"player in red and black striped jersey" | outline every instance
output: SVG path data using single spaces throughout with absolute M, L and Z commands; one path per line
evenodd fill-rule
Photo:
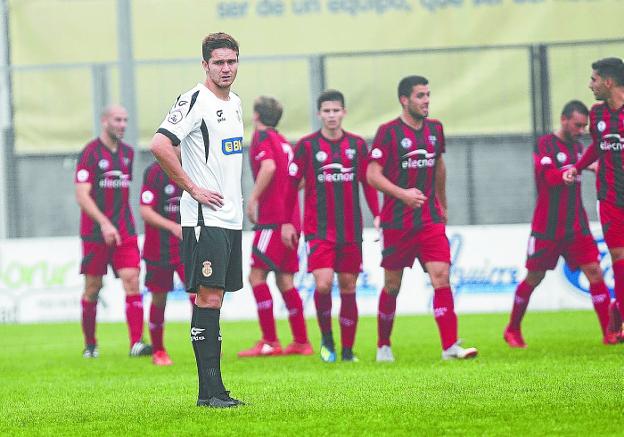
M 378 317 L 378 340 L 377 361 L 395 361 L 390 346 L 390 336 L 393 325 L 397 296 L 400 290 L 404 267 L 412 267 L 416 257 L 430 276 L 434 291 L 433 303 L 435 319 L 439 328 L 443 350 L 442 359 L 465 358 L 475 357 L 478 351 L 474 348 L 462 349 L 457 340 L 457 321 L 449 278 L 450 254 L 449 244 L 445 231 L 447 209 L 445 185 L 446 181 L 446 167 L 442 156 L 445 151 L 445 140 L 442 125 L 439 121 L 428 118 L 430 95 L 428 80 L 421 76 L 408 76 L 401 80 L 398 87 L 398 97 L 403 111 L 398 118 L 380 126 L 373 142 L 367 176 L 370 184 L 385 194 L 381 217 L 383 237 L 382 266 L 384 270 L 384 287 L 380 294 Z
M 367 155 L 367 146 L 364 139 L 342 129 L 342 121 L 346 113 L 343 94 L 338 91 L 329 90 L 322 93 L 317 100 L 318 113 L 322 126 L 320 130 L 299 140 L 295 149 L 295 158 L 288 168 L 294 188 L 305 178 L 304 189 L 305 196 L 304 231 L 308 254 L 308 270 L 314 274 L 316 284 L 315 299 L 318 322 L 322 333 L 321 358 L 327 362 L 336 362 L 336 356 L 331 324 L 332 292 L 334 272 L 337 272 L 341 298 L 340 321 L 343 361 L 354 361 L 353 348 L 358 317 L 355 295 L 357 278 L 362 266 L 362 218 L 359 193 L 361 184 L 369 207 L 377 224 L 379 211 L 377 193 L 366 181 Z M 282 229 L 282 238 L 289 247 L 296 247 L 297 233 L 292 225 L 284 225 Z M 287 205 L 292 206 L 296 197 L 296 191 L 292 190 Z
M 121 141 L 127 124 L 127 112 L 122 106 L 115 105 L 105 108 L 101 118 L 102 132 L 99 137 L 86 145 L 79 157 L 75 175 L 76 197 L 81 210 L 80 234 L 84 253 L 80 272 L 85 275 L 85 289 L 82 299 L 82 325 L 86 346 L 82 356 L 92 358 L 98 355 L 95 334 L 97 300 L 102 286 L 102 277 L 107 271 L 107 265 L 111 264 L 116 274 L 121 278 L 126 295 L 126 316 L 129 329 L 131 356 L 151 355 L 151 346 L 142 343 L 143 323 L 143 309 L 142 300 L 139 290 L 139 253 L 134 221 L 129 202 L 129 188 L 132 177 L 132 168 L 134 153 L 131 147 Z
M 610 343 L 624 340 L 621 318 L 624 313 L 624 62 L 619 58 L 606 58 L 592 63 L 592 72 L 589 86 L 597 100 L 602 102 L 593 106 L 590 112 L 590 130 L 592 142 L 578 162 L 564 174 L 564 180 L 569 184 L 573 183 L 577 174 L 597 160 L 598 166 L 596 182 L 599 214 L 604 237 L 611 256 L 615 283 L 615 291 L 616 303 L 612 305 L 610 328 L 608 339 Z
M 580 177 L 571 185 L 564 185 L 563 172 L 574 165 L 583 152 L 583 145 L 579 140 L 587 125 L 588 109 L 582 102 L 574 100 L 567 103 L 562 110 L 560 127 L 556 132 L 542 136 L 538 140 L 533 154 L 535 175 L 537 190 L 537 201 L 534 213 L 527 253 L 526 267 L 528 271 L 527 276 L 517 287 L 509 323 L 504 333 L 504 340 L 512 347 L 525 348 L 526 344 L 521 333 L 521 322 L 533 291 L 543 279 L 546 271 L 554 269 L 560 256 L 564 258 L 572 270 L 580 268 L 588 279 L 593 304 L 599 320 L 604 342 L 608 342 L 607 333 L 609 318 L 609 292 L 604 282 L 599 262 L 599 251 L 589 229 L 587 215 L 582 203 Z
M 182 228 L 180 224 L 180 200 L 182 191 L 170 178 L 161 167 L 158 162 L 154 162 L 145 170 L 140 199 L 140 212 L 145 224 L 145 237 L 142 256 L 146 265 L 145 285 L 152 295 L 152 300 L 150 308 L 149 327 L 153 350 L 152 362 L 156 365 L 171 365 L 172 361 L 165 350 L 163 341 L 164 327 L 164 317 L 167 299 L 167 293 L 172 290 L 174 272 L 177 272 L 179 278 L 184 283 L 184 270 L 180 255 L 179 243 L 182 238 Z M 192 302 L 195 295 L 190 295 Z
M 285 201 L 287 190 L 291 189 L 288 173 L 288 167 L 293 157 L 293 148 L 288 142 L 276 129 L 283 112 L 282 106 L 274 97 L 260 96 L 254 103 L 254 122 L 255 130 L 249 150 L 250 162 L 255 184 L 247 205 L 247 216 L 255 226 L 255 236 L 252 249 L 251 268 L 249 279 L 256 302 L 262 337 L 252 348 L 239 352 L 239 357 L 250 357 L 286 354 L 311 355 L 313 351 L 308 339 L 301 298 L 294 284 L 294 275 L 299 269 L 297 252 L 296 248 L 287 248 L 281 240 L 281 226 L 289 222 L 293 224 L 296 230 L 300 231 L 300 212 L 297 200 L 292 208 L 287 208 Z M 276 283 L 287 308 L 293 340 L 283 351 L 277 336 L 273 310 L 273 301 L 266 281 L 269 271 L 274 271 Z

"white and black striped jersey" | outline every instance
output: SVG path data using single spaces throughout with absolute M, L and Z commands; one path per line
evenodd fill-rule
M 157 131 L 168 137 L 174 145 L 181 147 L 182 167 L 194 183 L 201 187 L 218 192 L 224 196 L 224 205 L 216 211 L 205 205 L 200 205 L 187 192 L 183 193 L 180 203 L 181 226 L 213 226 L 238 230 L 242 229 L 243 217 L 242 182 L 243 129 L 241 99 L 231 91 L 227 101 L 219 99 L 203 83 L 198 83 L 195 87 L 180 96 Z

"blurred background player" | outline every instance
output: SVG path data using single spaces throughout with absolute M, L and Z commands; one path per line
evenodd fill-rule
M 590 131 L 592 142 L 578 162 L 563 174 L 566 184 L 573 184 L 577 174 L 598 159 L 596 182 L 599 216 L 605 241 L 609 249 L 613 269 L 616 300 L 610 311 L 610 317 L 608 342 L 623 341 L 622 324 L 622 314 L 624 314 L 624 160 L 622 156 L 624 149 L 624 62 L 619 58 L 605 58 L 592 63 L 592 71 L 589 87 L 597 100 L 602 101 L 592 107 L 590 113 Z
M 292 209 L 287 209 L 284 200 L 290 187 L 288 172 L 288 166 L 293 157 L 292 145 L 275 129 L 283 113 L 282 105 L 272 97 L 261 96 L 255 100 L 253 117 L 255 129 L 249 150 L 250 162 L 255 183 L 247 205 L 247 215 L 251 223 L 255 224 L 255 235 L 253 244 L 249 280 L 256 301 L 262 339 L 249 349 L 239 352 L 239 357 L 249 357 L 286 354 L 311 355 L 313 351 L 308 339 L 301 298 L 294 284 L 294 275 L 299 269 L 297 248 L 287 248 L 281 240 L 281 225 L 290 221 L 300 233 L 300 212 L 298 198 Z M 269 271 L 274 271 L 277 286 L 283 298 L 288 311 L 293 340 L 283 351 L 277 336 L 273 310 L 273 301 L 266 281 Z
M 356 361 L 353 351 L 358 315 L 355 292 L 358 275 L 362 268 L 362 220 L 359 185 L 361 183 L 371 212 L 377 224 L 379 212 L 377 193 L 366 181 L 367 155 L 368 149 L 364 139 L 342 129 L 342 121 L 346 114 L 344 96 L 337 90 L 326 90 L 317 99 L 318 115 L 322 125 L 320 130 L 303 138 L 296 144 L 294 161 L 289 165 L 289 173 L 292 178 L 291 187 L 297 187 L 301 179 L 305 178 L 304 189 L 305 197 L 304 228 L 308 257 L 308 271 L 313 273 L 316 285 L 314 297 L 318 321 L 322 336 L 321 357 L 324 362 L 336 362 L 335 346 L 332 331 L 332 293 L 334 272 L 338 273 L 341 302 L 340 320 L 342 352 L 342 361 Z M 282 227 L 282 237 L 285 244 L 293 249 L 297 247 L 298 234 L 293 224 L 287 224 Z M 293 208 L 297 192 L 291 192 L 287 204 L 288 208 Z
M 242 250 L 241 246 L 243 217 L 242 192 L 243 115 L 240 98 L 230 90 L 236 77 L 239 61 L 239 46 L 232 36 L 224 33 L 211 33 L 202 41 L 202 66 L 205 75 L 204 80 L 178 98 L 153 138 L 150 148 L 164 170 L 184 192 L 180 201 L 180 209 L 183 238 L 182 249 L 187 293 L 197 293 L 191 321 L 190 335 L 197 365 L 199 391 L 196 406 L 215 408 L 236 407 L 244 403 L 231 397 L 223 384 L 221 372 L 221 348 L 220 313 L 225 291 L 236 291 L 242 289 Z
M 573 185 L 565 185 L 562 177 L 564 172 L 577 162 L 583 151 L 583 146 L 580 139 L 587 125 L 589 111 L 582 102 L 574 100 L 567 103 L 562 110 L 560 127 L 556 132 L 545 135 L 538 139 L 533 155 L 537 194 L 537 199 L 527 251 L 526 267 L 528 271 L 527 276 L 517 287 L 509 323 L 504 332 L 504 339 L 511 347 L 520 348 L 527 347 L 521 332 L 521 322 L 533 291 L 542 281 L 547 270 L 552 270 L 556 267 L 559 257 L 563 256 L 572 271 L 580 268 L 587 278 L 594 308 L 597 314 L 605 343 L 610 341 L 606 334 L 609 318 L 609 292 L 604 282 L 599 262 L 599 251 L 589 228 L 587 215 L 582 202 L 580 177 L 577 177 Z
M 143 304 L 139 289 L 139 266 L 140 258 L 134 220 L 129 203 L 129 188 L 132 177 L 134 150 L 122 141 L 128 121 L 127 111 L 121 106 L 113 105 L 106 108 L 101 115 L 101 135 L 86 145 L 79 157 L 75 176 L 76 198 L 81 210 L 80 233 L 83 251 L 81 273 L 85 275 L 85 288 L 82 298 L 82 325 L 85 341 L 84 358 L 98 357 L 97 343 L 95 335 L 97 301 L 102 285 L 102 278 L 107 272 L 107 265 L 111 264 L 117 277 L 121 278 L 126 297 L 126 317 L 129 331 L 131 356 L 151 355 L 152 347 L 142 342 L 143 326 Z
M 450 250 L 444 227 L 447 221 L 446 180 L 446 168 L 442 155 L 445 151 L 445 140 L 442 125 L 439 121 L 427 118 L 429 113 L 430 93 L 427 79 L 420 76 L 408 76 L 401 80 L 398 87 L 398 98 L 403 110 L 399 117 L 380 126 L 373 142 L 367 176 L 370 184 L 385 194 L 381 217 L 381 226 L 383 230 L 383 248 L 381 265 L 384 269 L 384 287 L 380 294 L 378 314 L 378 340 L 377 361 L 394 361 L 390 340 L 396 307 L 396 299 L 400 290 L 404 267 L 411 267 L 417 257 L 430 278 L 434 290 L 433 303 L 434 315 L 441 337 L 443 359 L 470 358 L 478 355 L 475 348 L 461 348 L 457 336 L 457 317 L 454 310 L 454 302 L 449 280 Z
M 140 212 L 145 224 L 145 237 L 142 256 L 146 266 L 145 286 L 152 295 L 149 317 L 149 329 L 152 342 L 153 352 L 152 360 L 155 365 L 165 366 L 173 364 L 164 347 L 164 321 L 168 292 L 173 289 L 173 276 L 176 271 L 181 281 L 184 282 L 184 269 L 180 258 L 179 243 L 182 238 L 182 228 L 180 224 L 180 213 L 179 204 L 182 191 L 168 176 L 156 161 L 145 170 L 140 199 Z M 191 294 L 191 302 L 194 302 L 194 295 Z

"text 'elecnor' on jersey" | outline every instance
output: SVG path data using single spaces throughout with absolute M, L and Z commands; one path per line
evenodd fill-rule
M 596 176 L 597 196 L 599 200 L 605 200 L 620 207 L 624 207 L 624 106 L 614 111 L 605 103 L 600 103 L 593 106 L 590 112 L 590 131 L 593 142 L 592 147 L 596 147 L 599 157 L 598 171 Z
M 537 193 L 537 200 L 532 222 L 532 235 L 540 239 L 555 240 L 571 238 L 578 234 L 590 235 L 587 215 L 582 203 L 580 176 L 578 176 L 574 184 L 568 186 L 563 182 L 562 173 L 577 162 L 583 151 L 583 145 L 579 142 L 568 144 L 552 133 L 539 138 L 534 151 L 534 165 Z
M 194 88 L 180 96 L 157 131 L 168 137 L 174 145 L 181 147 L 182 167 L 194 183 L 200 187 L 220 193 L 223 197 L 224 206 L 215 210 L 208 206 L 201 205 L 185 191 L 180 202 L 181 226 L 212 226 L 236 230 L 242 229 L 243 220 L 242 201 L 242 183 L 243 129 L 241 99 L 231 91 L 227 101 L 219 99 L 203 84 L 199 83 Z
M 392 183 L 404 189 L 417 188 L 428 198 L 420 208 L 410 208 L 397 198 L 384 194 L 384 200 L 381 215 L 381 227 L 389 229 L 408 229 L 417 228 L 434 223 L 443 223 L 441 208 L 435 194 L 435 184 L 436 164 L 438 159 L 445 150 L 445 140 L 442 125 L 439 121 L 431 119 L 424 119 L 422 129 L 416 130 L 405 123 L 399 117 L 380 126 L 376 134 L 370 154 L 370 162 L 376 161 L 382 166 L 384 176 Z
M 284 223 L 292 223 L 296 229 L 301 229 L 300 218 L 299 201 L 290 211 L 284 200 L 287 196 L 287 190 L 292 189 L 289 179 L 288 167 L 294 156 L 293 148 L 287 140 L 276 130 L 271 127 L 264 130 L 255 130 L 249 149 L 249 156 L 252 173 L 255 180 L 260 169 L 262 162 L 266 160 L 273 160 L 275 164 L 275 171 L 270 182 L 258 200 L 257 229 L 265 228 Z
M 120 143 L 115 153 L 106 146 L 97 138 L 85 146 L 78 159 L 75 176 L 75 183 L 91 183 L 90 195 L 99 209 L 111 222 L 117 229 L 122 239 L 136 235 L 134 219 L 129 203 L 129 189 L 132 178 L 132 170 L 134 151 L 128 144 Z M 85 212 L 81 210 L 80 229 L 80 236 L 85 241 L 104 241 L 99 224 L 90 217 Z
M 306 241 L 317 239 L 340 243 L 362 242 L 362 218 L 359 191 L 359 184 L 363 185 L 366 197 L 373 215 L 378 215 L 378 207 L 376 191 L 366 182 L 367 156 L 368 151 L 366 143 L 363 138 L 345 131 L 340 139 L 333 141 L 325 137 L 318 131 L 299 140 L 295 148 L 295 157 L 289 168 L 289 175 L 293 178 L 295 187 L 301 179 L 305 178 L 304 231 Z
M 148 206 L 161 216 L 176 223 L 180 223 L 180 210 L 179 203 L 183 192 L 169 177 L 157 162 L 150 164 L 145 171 L 139 204 Z M 145 239 L 143 247 L 143 258 L 151 264 L 171 266 L 180 263 L 179 248 L 179 239 L 168 230 L 153 226 L 145 222 Z

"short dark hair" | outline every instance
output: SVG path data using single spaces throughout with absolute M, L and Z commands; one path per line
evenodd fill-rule
M 344 96 L 339 90 L 330 89 L 322 92 L 319 96 L 317 100 L 317 110 L 320 110 L 322 103 L 328 101 L 339 101 L 344 110 L 345 106 L 345 100 Z
M 596 71 L 597 74 L 603 78 L 610 78 L 614 80 L 617 86 L 624 86 L 624 63 L 622 59 L 614 57 L 611 57 L 598 60 L 592 64 L 592 69 Z
M 562 110 L 561 115 L 567 118 L 570 118 L 574 112 L 578 112 L 580 114 L 587 116 L 589 115 L 589 111 L 586 105 L 582 102 L 578 100 L 574 100 L 567 102 L 564 106 Z
M 283 111 L 283 107 L 277 99 L 269 96 L 259 96 L 254 103 L 253 109 L 258 115 L 260 122 L 265 125 L 271 127 L 276 127 L 282 117 Z
M 228 34 L 221 32 L 216 33 L 212 33 L 207 36 L 203 39 L 202 46 L 202 56 L 204 61 L 208 62 L 211 56 L 213 50 L 221 48 L 226 48 L 231 49 L 236 52 L 237 58 L 239 54 L 239 46 L 237 41 L 233 37 Z
M 401 96 L 409 97 L 411 94 L 414 86 L 421 85 L 428 85 L 429 81 L 425 77 L 416 75 L 411 75 L 413 76 L 408 76 L 403 78 L 399 83 L 398 88 L 398 94 L 399 100 Z

